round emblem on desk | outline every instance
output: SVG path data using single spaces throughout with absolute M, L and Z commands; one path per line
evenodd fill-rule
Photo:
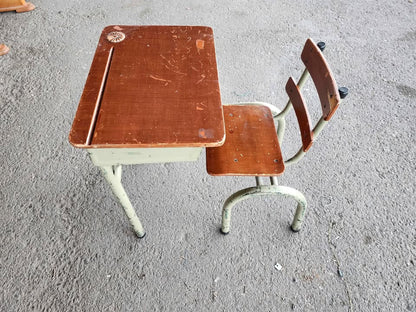
M 125 34 L 123 32 L 115 31 L 114 32 L 110 32 L 107 36 L 107 40 L 113 43 L 117 43 L 123 41 L 125 38 Z

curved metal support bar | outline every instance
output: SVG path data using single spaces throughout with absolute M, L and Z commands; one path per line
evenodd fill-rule
M 300 90 L 301 89 L 302 89 L 305 84 L 307 80 L 310 76 L 309 72 L 306 67 L 300 78 L 297 84 Z
M 328 122 L 322 117 L 320 119 L 315 126 L 313 130 L 313 141 L 315 141 L 321 132 Z M 303 151 L 303 148 L 300 148 L 298 152 L 292 157 L 284 162 L 285 166 L 288 166 L 296 163 L 302 159 L 306 153 L 306 152 Z
M 318 137 L 320 133 L 326 125 L 329 122 L 323 119 L 325 118 L 321 117 L 319 121 L 317 123 L 313 129 L 313 138 L 314 140 Z
M 300 148 L 299 150 L 294 156 L 289 159 L 285 161 L 284 160 L 284 165 L 287 166 L 291 165 L 296 163 L 302 159 L 306 153 L 303 150 L 303 148 Z
M 239 191 L 233 194 L 225 201 L 222 214 L 222 225 L 221 232 L 224 234 L 228 234 L 230 230 L 231 217 L 231 213 L 232 207 L 241 201 L 250 198 L 257 196 L 270 195 L 280 195 L 289 196 L 296 200 L 298 204 L 291 227 L 292 230 L 296 232 L 300 230 L 304 219 L 305 210 L 307 206 L 306 200 L 303 194 L 297 190 L 293 188 L 285 186 L 272 185 L 268 186 L 260 186 L 247 188 Z
M 132 226 L 134 231 L 139 238 L 143 238 L 145 236 L 145 232 L 141 223 L 135 212 L 133 207 L 121 183 L 121 165 L 116 166 L 100 166 L 103 175 L 106 179 L 110 186 L 114 194 L 118 199 L 124 210 Z
M 284 135 L 286 126 L 286 122 L 284 117 L 280 117 L 282 118 L 278 119 L 277 132 L 278 140 L 281 147 L 282 144 Z
M 300 78 L 297 84 L 297 85 L 299 88 L 301 90 L 309 77 L 309 72 L 305 67 L 305 69 Z M 284 108 L 276 118 L 280 119 L 286 116 L 292 107 L 292 104 L 290 100 L 289 100 Z

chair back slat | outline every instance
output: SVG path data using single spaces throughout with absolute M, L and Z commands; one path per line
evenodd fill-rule
M 301 58 L 309 72 L 314 82 L 319 96 L 322 108 L 324 120 L 329 120 L 339 106 L 340 98 L 336 82 L 328 65 L 323 55 L 315 43 L 310 39 L 308 39 L 305 44 L 304 48 L 301 55 Z
M 291 76 L 286 85 L 286 91 L 293 106 L 298 121 L 302 139 L 303 150 L 306 152 L 311 146 L 313 141 L 313 133 L 311 130 L 309 114 L 302 95 L 299 88 Z

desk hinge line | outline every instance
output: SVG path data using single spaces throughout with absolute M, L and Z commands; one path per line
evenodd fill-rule
M 86 145 L 91 145 L 92 137 L 95 130 L 96 123 L 97 121 L 100 108 L 106 84 L 113 55 L 114 47 L 111 47 L 108 57 L 100 88 L 98 96 L 96 102 L 95 107 L 91 121 L 89 130 L 86 142 Z

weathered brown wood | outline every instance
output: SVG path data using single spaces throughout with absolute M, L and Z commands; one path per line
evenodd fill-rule
M 313 132 L 311 131 L 310 120 L 309 114 L 302 95 L 299 88 L 291 76 L 286 85 L 286 91 L 293 106 L 298 122 L 301 134 L 303 149 L 305 152 L 311 147 L 313 140 Z
M 110 55 L 111 46 L 106 46 L 95 53 L 90 70 L 78 108 L 72 127 L 69 138 L 72 145 L 79 147 L 88 147 L 88 142 L 89 133 L 92 123 L 94 123 L 93 117 L 95 108 L 99 106 L 100 102 L 100 90 L 104 81 L 106 65 Z
M 0 56 L 7 54 L 9 52 L 9 48 L 5 45 L 4 44 L 0 44 Z
M 36 7 L 31 3 L 24 0 L 1 0 L 0 3 L 0 12 L 12 11 L 16 11 L 18 13 L 27 12 L 32 10 Z
M 339 105 L 340 98 L 337 85 L 329 67 L 317 45 L 310 39 L 308 39 L 305 44 L 304 48 L 301 55 L 301 58 L 308 70 L 313 80 L 320 98 L 324 119 L 329 120 L 332 116 Z
M 280 175 L 284 170 L 284 165 L 272 116 L 270 109 L 261 105 L 230 105 L 224 107 L 224 116 L 226 128 L 226 140 L 223 146 L 206 149 L 207 167 L 207 172 L 212 175 L 225 175 L 274 176 Z
M 151 147 L 216 146 L 222 144 L 225 136 L 223 116 L 216 63 L 213 33 L 210 27 L 172 26 L 108 26 L 103 30 L 70 134 L 70 142 L 75 146 L 84 148 L 99 147 Z

